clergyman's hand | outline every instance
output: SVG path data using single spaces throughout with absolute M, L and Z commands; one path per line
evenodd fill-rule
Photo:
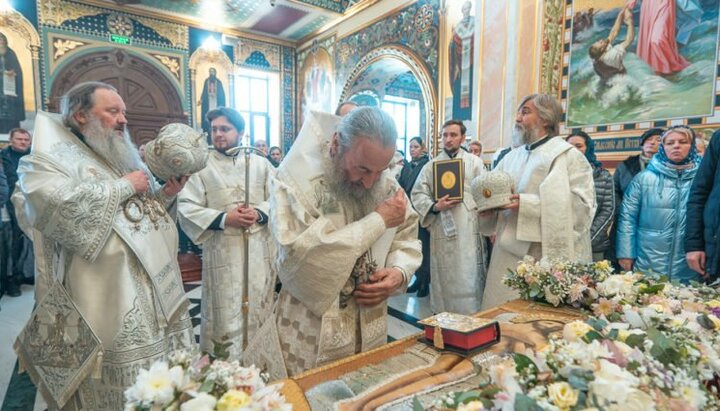
M 706 268 L 706 255 L 704 251 L 695 251 L 691 252 L 686 252 L 686 259 L 689 267 L 694 271 L 698 273 L 703 277 L 707 277 Z
M 362 306 L 369 307 L 374 306 L 384 301 L 398 289 L 402 286 L 404 279 L 402 272 L 396 268 L 381 268 L 369 277 L 369 282 L 365 283 L 359 284 L 354 292 L 354 296 L 358 304 Z
M 246 207 L 241 205 L 237 209 L 239 212 L 239 221 L 242 228 L 248 228 L 254 224 L 258 220 L 259 216 L 258 212 L 255 208 L 251 207 Z
M 123 178 L 129 181 L 132 185 L 134 189 L 137 194 L 145 193 L 149 187 L 149 181 L 146 173 L 142 170 L 138 170 L 130 173 L 124 176 Z
M 172 178 L 167 181 L 166 182 L 163 188 L 164 193 L 169 197 L 173 197 L 177 195 L 184 187 L 188 180 L 189 176 L 182 176 L 178 178 Z
M 461 202 L 461 201 L 457 199 L 451 200 L 449 199 L 449 195 L 445 195 L 436 202 L 433 207 L 433 211 L 437 212 L 441 212 L 452 208 Z
M 405 221 L 405 216 L 407 205 L 407 199 L 403 191 L 400 187 L 391 198 L 387 199 L 378 205 L 375 211 L 379 213 L 383 219 L 387 228 L 397 227 Z

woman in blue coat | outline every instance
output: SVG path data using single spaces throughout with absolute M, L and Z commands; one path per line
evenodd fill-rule
M 645 170 L 633 179 L 624 196 L 617 231 L 617 252 L 618 262 L 624 270 L 633 270 L 656 276 L 665 275 L 672 281 L 687 283 L 692 280 L 699 281 L 699 275 L 689 268 L 685 259 L 684 240 L 686 225 L 686 206 L 690 189 L 700 161 L 696 149 L 694 132 L 687 126 L 677 126 L 669 129 L 662 135 L 660 148 Z

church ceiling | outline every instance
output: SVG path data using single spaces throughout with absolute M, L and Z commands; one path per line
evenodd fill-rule
M 373 0 L 101 0 L 108 3 L 122 6 L 130 11 L 139 12 L 148 11 L 195 22 L 252 32 L 290 41 L 297 41 L 303 38 L 335 20 L 340 19 L 357 5 L 373 2 Z
M 364 90 L 374 90 L 378 95 L 383 96 L 389 87 L 402 88 L 419 88 L 417 81 L 406 64 L 394 59 L 382 59 L 367 67 L 356 79 L 353 83 L 351 94 Z

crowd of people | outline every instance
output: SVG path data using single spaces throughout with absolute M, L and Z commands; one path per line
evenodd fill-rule
M 63 97 L 60 116 L 38 113 L 31 153 L 29 132 L 11 133 L 10 146 L 2 152 L 4 173 L 0 174 L 0 198 L 10 216 L 3 218 L 1 245 L 12 252 L 2 267 L 13 267 L 21 225 L 36 243 L 37 311 L 54 312 L 55 318 L 75 318 L 76 324 L 57 323 L 53 327 L 68 327 L 49 355 L 47 350 L 19 349 L 18 356 L 34 377 L 33 367 L 55 366 L 74 378 L 34 382 L 69 390 L 73 395 L 50 399 L 64 409 L 122 409 L 123 393 L 140 370 L 175 349 L 195 346 L 177 258 L 178 238 L 176 223 L 204 251 L 200 349 L 214 354 L 220 347 L 234 358 L 263 367 L 275 378 L 290 376 L 344 357 L 375 348 L 387 341 L 387 298 L 407 291 L 430 297 L 433 312 L 475 313 L 518 297 L 501 279 L 525 256 L 576 261 L 609 259 L 624 270 L 633 269 L 683 282 L 716 279 L 720 268 L 717 237 L 720 181 L 715 179 L 720 153 L 720 137 L 712 138 L 703 161 L 698 153 L 700 139 L 686 126 L 649 130 L 641 137 L 641 153 L 619 164 L 613 177 L 597 158 L 593 138 L 580 130 L 560 137 L 561 104 L 549 94 L 527 95 L 518 106 L 510 148 L 498 151 L 490 169 L 482 162 L 479 143 L 466 144 L 466 128 L 462 121 L 450 120 L 442 125 L 440 153 L 431 159 L 421 137 L 409 141 L 410 162 L 396 156 L 397 133 L 393 119 L 381 109 L 342 103 L 335 114 L 312 112 L 284 159 L 280 149 L 255 139 L 255 155 L 237 154 L 247 128 L 240 113 L 222 106 L 206 113 L 213 146 L 206 167 L 198 173 L 158 183 L 126 133 L 125 104 L 115 88 L 105 83 L 89 82 L 76 85 Z M 471 190 L 474 180 L 505 172 L 515 183 L 503 206 L 480 212 Z M 436 162 L 460 159 L 464 191 L 459 198 L 436 195 Z M 67 362 L 63 355 L 95 342 L 102 348 L 84 362 Z M 23 334 L 26 341 L 41 337 L 43 318 L 34 314 Z M 3 289 L 12 296 L 17 272 L 2 273 Z M 89 325 L 89 335 L 73 332 L 81 323 Z M 73 304 L 49 304 L 66 296 Z

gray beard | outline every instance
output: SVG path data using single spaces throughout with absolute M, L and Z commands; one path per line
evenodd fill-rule
M 513 147 L 518 147 L 521 145 L 531 144 L 539 140 L 543 136 L 538 135 L 539 133 L 534 129 L 528 129 L 520 124 L 515 124 L 512 134 L 511 141 Z
M 379 189 L 379 184 L 377 183 L 369 189 L 365 189 L 362 185 L 359 185 L 349 182 L 345 172 L 342 167 L 343 154 L 339 153 L 335 158 L 330 157 L 326 158 L 324 163 L 326 181 L 331 192 L 335 197 L 339 203 L 347 209 L 353 221 L 356 221 L 372 212 L 384 199 Z
M 81 131 L 87 144 L 96 154 L 109 164 L 111 168 L 123 176 L 135 171 L 140 170 L 148 172 L 140 157 L 138 150 L 132 142 L 126 127 L 121 131 L 102 127 L 99 119 L 95 118 L 91 118 L 87 125 Z M 122 132 L 122 136 L 117 135 Z

